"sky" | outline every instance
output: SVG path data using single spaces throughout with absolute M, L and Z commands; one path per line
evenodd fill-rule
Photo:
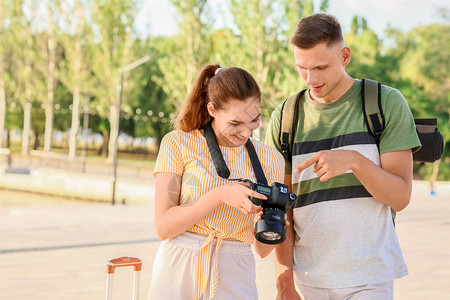
M 343 32 L 346 33 L 350 31 L 351 20 L 354 15 L 362 16 L 368 21 L 368 25 L 379 37 L 383 37 L 384 30 L 388 24 L 405 32 L 419 25 L 426 25 L 437 22 L 442 23 L 444 20 L 438 15 L 437 8 L 445 8 L 450 11 L 450 0 L 329 0 L 329 8 L 327 12 L 336 16 L 340 21 L 343 28 Z M 172 6 L 169 0 L 145 0 L 136 21 L 138 32 L 148 32 L 152 35 L 164 35 L 169 36 L 177 33 L 176 14 L 176 10 Z M 219 12 L 217 20 L 218 27 L 227 26 L 230 18 Z M 210 4 L 217 8 L 217 11 L 224 11 L 224 0 L 209 0 Z M 315 7 L 319 7 L 320 0 L 314 0 L 316 4 Z

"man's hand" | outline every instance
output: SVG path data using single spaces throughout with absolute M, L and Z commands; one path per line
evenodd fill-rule
M 276 300 L 302 300 L 301 296 L 300 296 L 295 287 L 295 285 L 294 280 L 292 275 L 292 271 L 285 271 L 287 272 L 283 273 L 278 276 L 276 284 L 277 288 Z
M 341 175 L 345 173 L 350 169 L 352 169 L 352 165 L 355 161 L 356 158 L 359 153 L 355 151 L 351 150 L 323 150 L 325 151 L 320 151 L 308 159 L 307 159 L 294 170 L 295 173 L 299 173 L 309 167 L 313 165 L 312 171 L 319 177 L 320 181 L 325 182 L 331 178 Z

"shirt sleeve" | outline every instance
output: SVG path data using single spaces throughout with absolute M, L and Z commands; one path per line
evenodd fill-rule
M 161 143 L 159 152 L 157 158 L 155 167 L 153 172 L 154 176 L 158 173 L 172 173 L 182 175 L 184 170 L 183 166 L 182 153 L 182 148 L 180 140 L 180 136 L 177 131 L 173 131 L 164 136 Z
M 276 149 L 280 154 L 282 153 L 279 139 L 280 133 L 280 122 L 282 103 L 272 112 L 267 128 L 265 140 L 266 144 Z M 284 158 L 281 154 L 281 156 L 285 162 L 284 170 L 285 174 L 292 174 L 292 165 L 288 160 L 284 160 Z
M 416 152 L 421 145 L 415 127 L 414 119 L 404 96 L 396 89 L 392 89 L 387 91 L 388 92 L 382 105 L 385 118 L 385 128 L 380 138 L 380 154 L 396 151 L 411 149 Z

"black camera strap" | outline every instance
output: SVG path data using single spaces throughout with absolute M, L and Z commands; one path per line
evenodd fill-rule
M 204 127 L 206 141 L 215 166 L 217 172 L 219 176 L 226 179 L 230 176 L 230 172 L 226 164 L 222 153 L 220 149 L 214 132 L 210 122 Z M 267 185 L 267 180 L 265 176 L 260 162 L 255 149 L 252 143 L 249 138 L 245 144 L 248 153 L 250 158 L 251 164 L 255 174 L 258 183 L 261 184 Z
M 208 123 L 205 127 L 204 129 L 206 141 L 215 166 L 217 172 L 219 176 L 226 179 L 230 176 L 230 172 L 227 166 L 223 157 L 223 155 L 218 145 L 216 137 L 211 125 L 211 123 Z
M 250 159 L 257 181 L 257 183 L 261 184 L 266 185 L 268 184 L 258 157 L 255 149 L 250 139 L 250 137 L 245 144 L 247 150 L 249 155 Z

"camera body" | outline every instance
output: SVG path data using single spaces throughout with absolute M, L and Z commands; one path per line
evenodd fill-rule
M 276 182 L 269 186 L 245 180 L 250 183 L 250 189 L 266 196 L 268 200 L 264 200 L 253 197 L 249 197 L 252 202 L 256 205 L 261 205 L 263 209 L 263 214 L 260 220 L 256 223 L 255 234 L 255 238 L 262 243 L 271 244 L 278 244 L 283 242 L 286 238 L 284 226 L 285 226 L 285 214 L 288 209 L 292 207 L 296 199 L 296 195 L 288 191 L 288 186 L 280 183 Z

